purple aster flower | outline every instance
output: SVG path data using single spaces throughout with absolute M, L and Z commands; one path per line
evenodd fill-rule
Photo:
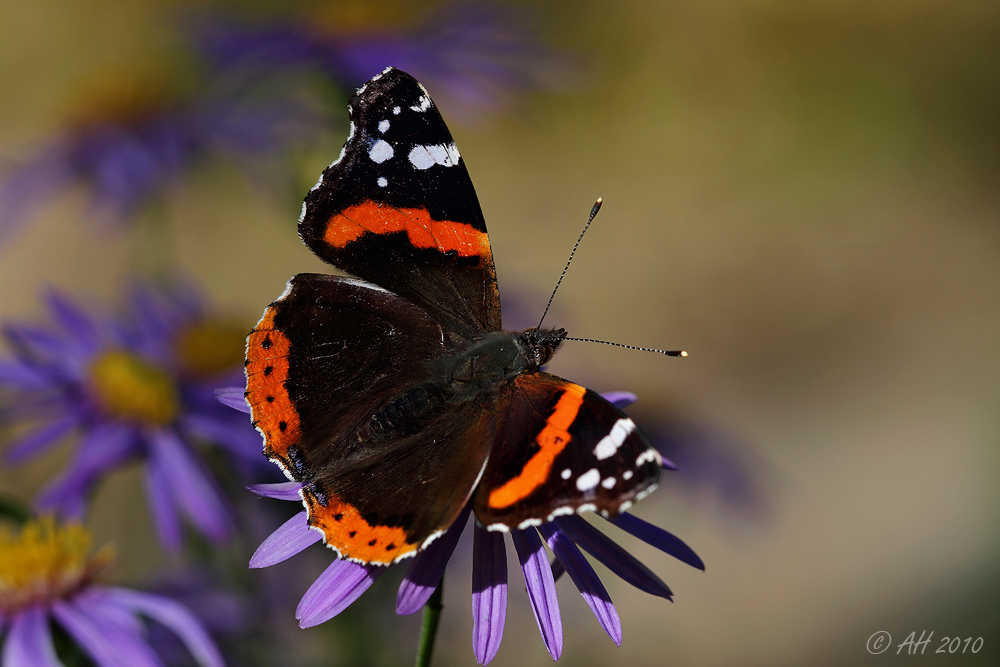
M 510 534 L 521 567 L 530 602 L 544 645 L 555 660 L 561 655 L 563 638 L 560 613 L 554 582 L 564 572 L 569 575 L 602 627 L 617 645 L 622 638 L 620 619 L 608 593 L 581 549 L 633 586 L 653 595 L 672 600 L 671 590 L 652 571 L 580 515 L 568 515 L 526 530 L 512 530 Z M 505 538 L 476 524 L 473 537 L 473 650 L 479 665 L 493 660 L 500 646 L 506 616 L 508 576 Z M 336 559 L 314 582 L 302 598 L 295 613 L 301 627 L 312 627 L 331 619 L 356 601 L 388 568 Z M 403 615 L 417 613 L 435 592 L 472 511 L 469 507 L 444 534 L 415 556 L 398 591 L 396 612 Z M 308 527 L 306 510 L 287 520 L 261 544 L 249 562 L 252 568 L 262 568 L 282 562 L 321 540 L 322 534 Z M 677 537 L 628 513 L 607 520 L 617 527 L 696 568 L 705 569 L 701 559 Z M 299 483 L 287 482 L 249 487 L 258 495 L 301 503 Z M 219 390 L 220 400 L 241 411 L 250 412 L 242 398 L 242 387 Z M 618 392 L 604 396 L 621 407 L 635 400 L 634 394 Z M 556 557 L 550 566 L 545 545 Z
M 225 455 L 228 466 L 245 475 L 259 475 L 272 468 L 260 454 L 259 436 L 245 421 L 215 401 L 213 387 L 221 382 L 232 381 L 240 376 L 244 328 L 213 319 L 191 289 L 159 290 L 143 287 L 135 290 L 127 320 L 91 314 L 56 291 L 45 296 L 53 326 L 8 325 L 2 333 L 14 356 L 0 363 L 0 415 L 5 423 L 18 425 L 18 437 L 5 448 L 5 461 L 18 464 L 70 437 L 77 443 L 68 467 L 39 495 L 37 506 L 76 518 L 84 512 L 91 490 L 105 475 L 131 461 L 142 460 L 148 501 L 159 537 L 166 546 L 176 547 L 181 541 L 181 516 L 212 541 L 226 540 L 232 531 L 231 511 L 217 480 L 200 455 L 201 443 L 209 443 Z
M 129 589 L 98 585 L 93 580 L 110 564 L 111 554 L 106 548 L 90 556 L 91 535 L 79 525 L 59 525 L 51 518 L 28 523 L 18 535 L 0 528 L 0 630 L 3 634 L 2 662 L 4 666 L 61 667 L 49 624 L 54 623 L 64 631 L 76 647 L 98 667 L 154 667 L 163 664 L 146 640 L 144 618 L 173 631 L 201 667 L 221 667 L 224 663 L 218 650 L 199 623 L 184 606 L 169 598 Z
M 38 207 L 51 199 L 53 194 L 81 182 L 86 186 L 98 218 L 120 224 L 131 221 L 143 206 L 159 199 L 176 188 L 190 168 L 207 157 L 223 155 L 252 170 L 258 157 L 273 157 L 278 150 L 300 137 L 319 119 L 303 100 L 270 86 L 266 96 L 258 94 L 260 83 L 221 77 L 214 80 L 198 94 L 175 100 L 153 88 L 147 79 L 133 86 L 117 78 L 111 91 L 86 90 L 86 111 L 67 123 L 64 129 L 0 179 L 0 241 L 27 222 Z
M 439 102 L 460 116 L 474 110 L 497 110 L 513 92 L 536 88 L 552 89 L 565 86 L 574 68 L 570 58 L 542 45 L 535 36 L 527 11 L 494 3 L 455 2 L 444 6 L 417 23 L 406 27 L 383 23 L 387 17 L 384 12 L 368 27 L 357 26 L 357 16 L 348 21 L 342 16 L 319 16 L 254 25 L 221 14 L 199 19 L 192 30 L 206 55 L 223 68 L 289 69 L 303 66 L 318 69 L 337 87 L 349 93 L 390 64 L 409 72 L 432 88 Z

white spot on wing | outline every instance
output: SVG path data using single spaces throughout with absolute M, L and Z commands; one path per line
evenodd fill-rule
M 568 480 L 572 473 L 571 469 L 567 468 L 562 471 L 561 476 L 562 480 Z
M 630 470 L 625 470 L 622 475 L 623 479 L 627 481 L 633 477 L 633 472 Z
M 604 460 L 614 455 L 618 448 L 620 448 L 626 439 L 635 429 L 635 423 L 630 419 L 627 418 L 623 419 L 619 419 L 614 425 L 608 435 L 601 439 L 595 448 L 594 453 L 598 460 Z
M 617 480 L 613 477 L 608 477 L 601 482 L 601 486 L 607 489 L 611 489 L 615 484 Z
M 389 184 L 388 183 L 387 179 L 384 177 L 379 177 L 377 180 L 377 184 L 381 187 L 385 187 Z
M 399 115 L 402 109 L 398 106 L 394 106 L 391 112 L 395 115 Z
M 460 155 L 454 143 L 444 144 L 415 145 L 408 154 L 408 158 L 416 169 L 425 170 L 436 164 L 447 167 L 455 166 L 459 163 Z
M 652 449 L 648 449 L 636 458 L 636 467 L 640 466 L 648 462 L 655 461 L 659 464 L 662 463 L 662 458 L 656 450 Z
M 596 468 L 594 468 L 589 470 L 578 478 L 576 482 L 577 489 L 583 492 L 591 490 L 599 484 L 601 478 L 600 474 Z
M 394 151 L 391 145 L 387 142 L 383 140 L 379 140 L 373 144 L 369 150 L 369 156 L 372 161 L 380 164 L 393 157 Z
M 384 119 L 379 122 L 378 127 L 378 131 L 383 134 L 389 130 L 390 126 L 390 120 Z
M 409 108 L 416 112 L 425 112 L 432 104 L 430 98 L 426 94 L 419 97 L 418 105 L 414 105 Z

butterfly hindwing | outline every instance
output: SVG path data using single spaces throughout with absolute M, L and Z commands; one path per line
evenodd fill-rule
M 478 520 L 489 527 L 508 529 L 541 523 L 557 515 L 590 509 L 612 516 L 626 509 L 636 500 L 653 490 L 658 482 L 662 459 L 626 415 L 595 392 L 555 376 L 540 372 L 524 372 L 500 396 L 497 432 L 490 458 L 478 489 L 474 505 Z
M 291 280 L 285 294 L 271 305 L 247 340 L 247 397 L 255 424 L 264 436 L 266 456 L 280 464 L 291 478 L 304 484 L 303 495 L 312 525 L 322 528 L 327 543 L 346 557 L 364 562 L 387 563 L 414 552 L 423 542 L 448 527 L 471 494 L 486 459 L 492 436 L 492 417 L 474 404 L 446 402 L 443 382 L 427 370 L 428 362 L 446 352 L 444 330 L 420 307 L 373 284 L 352 278 L 301 273 Z
M 352 130 L 339 159 L 329 166 L 306 198 L 299 226 L 300 236 L 317 255 L 338 268 L 387 289 L 425 308 L 445 327 L 469 340 L 479 332 L 500 329 L 500 310 L 494 265 L 484 220 L 472 182 L 444 120 L 423 87 L 409 75 L 391 67 L 364 86 L 350 103 Z

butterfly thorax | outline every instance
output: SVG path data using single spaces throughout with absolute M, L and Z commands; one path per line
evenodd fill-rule
M 517 375 L 526 371 L 536 371 L 552 357 L 566 335 L 565 329 L 544 329 L 532 328 L 521 332 L 496 331 L 488 333 L 464 347 L 434 362 L 434 375 L 443 380 L 450 401 L 457 402 L 473 400 L 483 395 L 494 393 Z
M 536 371 L 551 358 L 567 334 L 564 329 L 544 329 L 533 328 L 520 332 L 491 332 L 455 351 L 437 358 L 430 362 L 428 377 L 433 379 L 411 386 L 374 411 L 367 420 L 367 427 L 359 432 L 369 444 L 377 444 L 418 433 L 439 416 L 442 405 L 477 401 L 485 404 L 518 375 L 527 371 Z

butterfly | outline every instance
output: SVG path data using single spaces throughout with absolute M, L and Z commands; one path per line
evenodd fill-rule
M 324 172 L 305 198 L 298 226 L 300 237 L 315 254 L 349 276 L 304 273 L 294 276 L 248 336 L 246 356 L 247 400 L 266 455 L 299 484 L 309 523 L 341 557 L 363 564 L 389 564 L 416 554 L 447 530 L 469 503 L 478 522 L 492 530 L 524 529 L 563 514 L 591 511 L 614 517 L 657 487 L 662 460 L 630 418 L 595 392 L 542 370 L 567 335 L 563 328 L 502 331 L 498 284 L 484 218 L 466 166 L 438 109 L 423 86 L 407 73 L 390 67 L 360 88 L 350 103 L 351 131 L 339 156 Z

